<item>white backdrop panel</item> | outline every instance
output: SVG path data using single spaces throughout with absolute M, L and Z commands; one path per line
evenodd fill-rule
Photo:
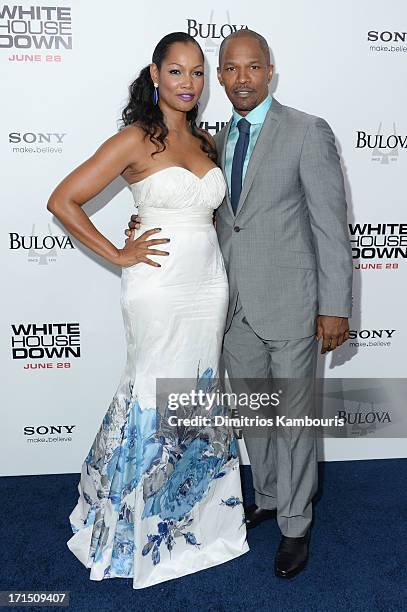
M 53 7 L 65 7 L 65 29 L 72 25 L 72 49 L 58 49 L 48 36 L 49 49 L 7 47 L 7 32 L 45 25 L 29 17 L 30 6 L 35 10 L 45 4 L 0 5 L 0 76 L 7 85 L 1 99 L 1 128 L 0 151 L 6 173 L 2 179 L 2 258 L 6 275 L 6 291 L 1 304 L 1 361 L 4 374 L 3 431 L 0 455 L 2 475 L 77 472 L 116 389 L 126 356 L 119 300 L 120 270 L 110 266 L 69 237 L 45 207 L 51 191 L 64 176 L 93 153 L 104 140 L 115 133 L 130 82 L 144 65 L 149 63 L 154 46 L 162 36 L 171 31 L 190 31 L 204 48 L 207 64 L 207 83 L 201 106 L 202 118 L 212 132 L 230 117 L 231 107 L 215 76 L 221 35 L 246 25 L 262 33 L 269 40 L 276 69 L 271 91 L 283 103 L 326 118 L 334 130 L 343 162 L 349 206 L 349 224 L 360 224 L 366 245 L 379 237 L 390 250 L 391 235 L 401 251 L 366 251 L 365 258 L 355 259 L 354 314 L 351 323 L 355 341 L 320 362 L 319 375 L 330 377 L 406 377 L 403 348 L 406 344 L 406 260 L 403 253 L 404 194 L 407 152 L 406 133 L 407 84 L 404 77 L 407 57 L 407 41 L 386 41 L 407 29 L 407 5 L 400 0 L 387 5 L 378 0 L 332 3 L 316 0 L 310 5 L 297 0 L 287 3 L 281 0 L 251 5 L 241 1 L 194 5 L 184 0 L 171 5 L 159 0 L 147 6 L 124 0 L 113 4 L 75 1 L 52 3 Z M 12 359 L 12 340 L 22 342 L 10 326 L 80 323 L 80 357 Z M 133 208 L 132 197 L 123 180 L 119 179 L 85 206 L 97 228 L 118 246 L 124 242 L 123 232 Z M 372 436 L 368 439 L 326 440 L 319 455 L 326 460 L 406 456 L 405 439 L 383 439 Z M 358 133 L 400 137 L 397 147 L 377 150 L 357 146 Z M 380 333 L 390 343 L 356 346 L 356 342 Z M 51 427 L 60 428 L 60 435 L 48 435 Z M 38 369 L 38 365 L 48 363 L 51 367 Z M 379 232 L 368 226 L 382 225 Z M 26 12 L 19 18 L 19 6 Z M 30 342 L 41 337 L 40 331 Z

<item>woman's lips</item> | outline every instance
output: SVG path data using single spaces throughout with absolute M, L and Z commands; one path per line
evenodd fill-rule
M 195 96 L 192 94 L 178 94 L 177 97 L 184 101 L 189 102 L 193 100 Z

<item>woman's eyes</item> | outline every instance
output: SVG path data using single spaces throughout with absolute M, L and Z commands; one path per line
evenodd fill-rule
M 168 73 L 173 74 L 177 74 L 177 75 L 181 73 L 179 69 L 172 69 L 168 71 L 170 72 Z M 200 77 L 204 75 L 204 72 L 202 71 L 194 71 L 193 75 Z

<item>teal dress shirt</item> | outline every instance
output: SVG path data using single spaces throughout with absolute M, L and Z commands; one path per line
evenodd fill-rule
M 243 167 L 243 173 L 242 180 L 244 181 L 245 176 L 250 158 L 265 119 L 267 113 L 272 103 L 272 98 L 270 94 L 261 103 L 247 114 L 244 118 L 251 124 L 250 131 L 250 139 Z M 231 188 L 231 176 L 233 157 L 235 148 L 239 134 L 237 123 L 243 117 L 233 109 L 232 123 L 230 129 L 226 146 L 225 159 L 225 173 L 228 185 L 229 195 Z

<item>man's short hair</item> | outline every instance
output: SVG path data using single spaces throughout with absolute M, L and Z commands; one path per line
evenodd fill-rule
M 219 66 L 221 65 L 223 53 L 228 42 L 229 41 L 235 38 L 242 37 L 251 37 L 257 40 L 260 46 L 263 51 L 268 65 L 270 64 L 270 53 L 269 46 L 265 38 L 260 34 L 253 30 L 248 29 L 236 30 L 238 31 L 233 32 L 225 38 L 222 42 L 220 46 L 219 53 Z

